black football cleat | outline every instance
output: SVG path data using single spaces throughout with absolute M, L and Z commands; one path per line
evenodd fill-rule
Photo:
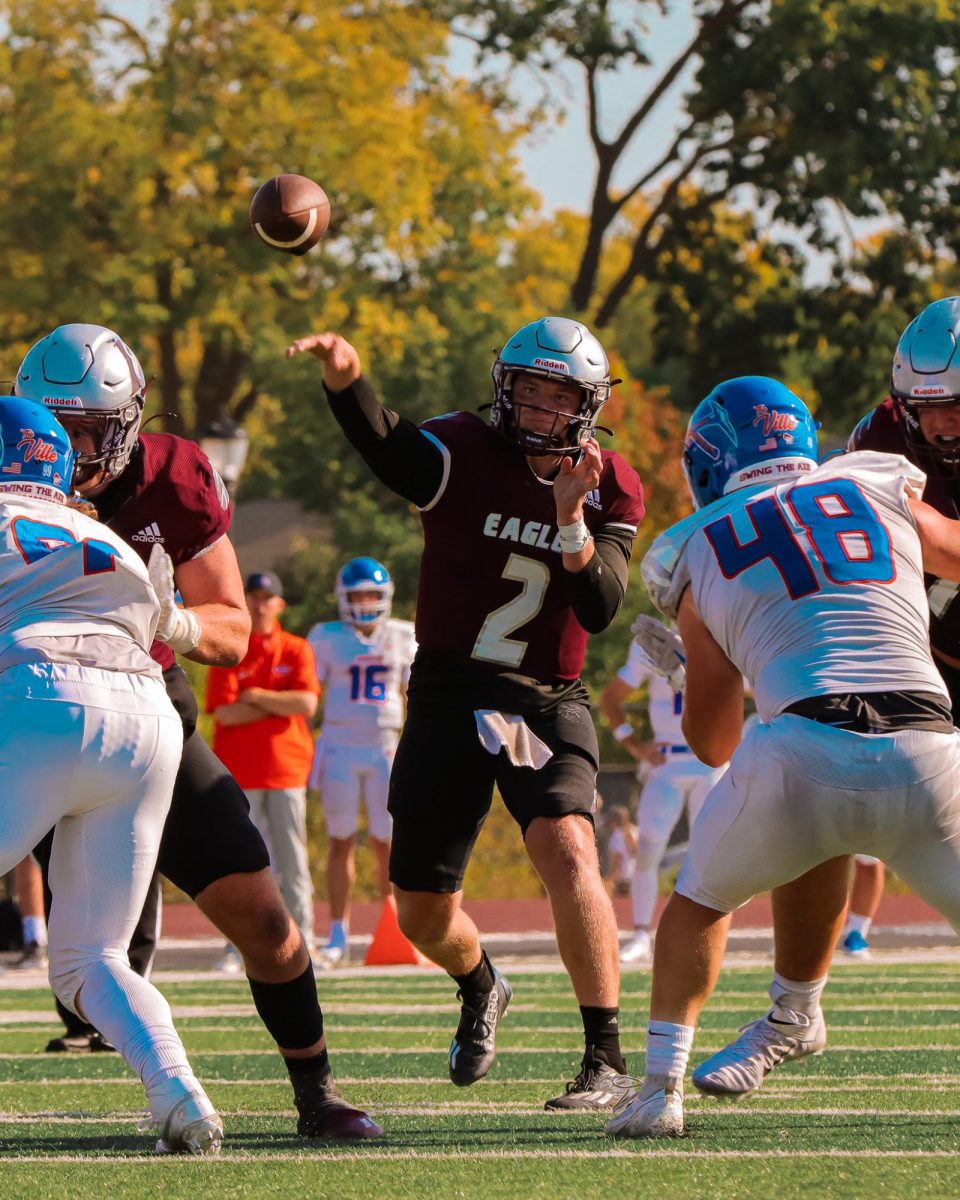
M 588 1047 L 576 1079 L 568 1083 L 564 1094 L 547 1101 L 544 1106 L 547 1111 L 574 1112 L 594 1111 L 612 1114 L 637 1098 L 634 1079 L 628 1075 L 619 1073 L 594 1055 L 592 1048 Z
M 452 1082 L 459 1087 L 470 1086 L 488 1073 L 495 1059 L 495 1036 L 497 1027 L 506 1012 L 512 997 L 512 990 L 507 980 L 493 967 L 494 985 L 490 991 L 470 1001 L 464 1000 L 462 992 L 456 993 L 462 1002 L 460 1022 L 449 1052 L 449 1072 Z
M 295 1100 L 299 1115 L 297 1132 L 300 1137 L 334 1140 L 359 1140 L 379 1138 L 383 1133 L 382 1128 L 363 1111 L 353 1107 L 346 1102 L 333 1080 L 332 1074 L 328 1071 L 317 1083 L 306 1092 L 295 1093 Z
M 45 1047 L 45 1053 L 70 1053 L 77 1054 L 109 1052 L 116 1053 L 116 1048 L 96 1030 L 73 1035 L 67 1034 L 50 1040 Z

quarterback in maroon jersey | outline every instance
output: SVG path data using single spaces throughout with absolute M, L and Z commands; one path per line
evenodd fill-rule
M 101 519 L 142 554 L 157 589 L 162 608 L 153 654 L 163 667 L 168 692 L 184 723 L 184 748 L 158 858 L 158 870 L 189 895 L 242 955 L 256 1009 L 276 1042 L 290 1074 L 299 1115 L 298 1133 L 309 1137 L 369 1138 L 382 1132 L 368 1116 L 346 1104 L 332 1081 L 311 958 L 298 928 L 289 917 L 270 870 L 268 852 L 250 816 L 245 793 L 196 732 L 197 706 L 187 678 L 174 659 L 174 651 L 201 663 L 235 665 L 246 651 L 250 621 L 234 550 L 228 537 L 231 502 L 217 474 L 197 444 L 172 435 L 139 432 L 146 382 L 138 360 L 116 333 L 98 325 L 74 324 L 59 327 L 31 348 L 20 367 L 14 391 L 52 407 L 69 433 L 75 450 L 74 488 L 95 504 Z M 181 592 L 183 606 L 174 602 L 174 586 Z M 49 858 L 50 840 L 37 856 Z
M 589 633 L 605 630 L 622 605 L 632 544 L 643 513 L 642 487 L 635 471 L 616 453 L 601 449 L 594 437 L 597 417 L 612 387 L 606 355 L 596 338 L 576 321 L 551 316 L 526 326 L 510 338 L 494 366 L 494 401 L 489 422 L 462 411 L 415 425 L 380 405 L 351 345 L 337 334 L 312 335 L 292 344 L 287 355 L 307 350 L 321 360 L 330 407 L 348 437 L 381 481 L 420 508 L 424 534 L 416 622 L 418 650 L 410 677 L 408 714 L 391 774 L 389 807 L 395 821 L 390 866 L 403 932 L 458 982 L 463 1010 L 448 1060 L 452 1082 L 465 1087 L 485 1075 L 493 1063 L 495 1027 L 510 1001 L 512 989 L 483 952 L 476 927 L 461 907 L 463 874 L 497 786 L 551 899 L 560 949 L 582 1010 L 586 1049 L 579 1077 L 547 1108 L 609 1110 L 632 1092 L 618 1042 L 619 963 L 616 924 L 599 872 L 593 827 L 598 751 L 585 688 L 579 678 Z

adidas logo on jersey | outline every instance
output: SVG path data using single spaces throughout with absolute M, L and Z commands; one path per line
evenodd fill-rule
M 585 496 L 584 500 L 585 504 L 602 511 L 602 502 L 601 504 L 599 489 L 593 489 Z
M 160 532 L 158 525 L 154 522 L 131 537 L 131 541 L 150 543 L 163 543 L 164 539 Z

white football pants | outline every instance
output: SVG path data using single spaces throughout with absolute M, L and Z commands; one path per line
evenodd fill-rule
M 331 838 L 346 839 L 357 833 L 361 798 L 365 804 L 370 835 L 380 841 L 389 841 L 392 834 L 392 819 L 387 810 L 389 779 L 398 739 L 395 731 L 385 731 L 381 745 L 357 746 L 328 743 L 325 737 L 321 739 L 315 766 L 316 785 L 320 790 L 328 834 Z
M 730 912 L 758 893 L 794 879 L 820 863 L 840 855 L 864 853 L 881 859 L 960 931 L 960 735 L 911 730 L 873 737 L 836 729 L 788 713 L 750 729 L 732 759 L 728 771 L 710 793 L 696 822 L 675 891 L 717 911 Z
M 651 771 L 643 788 L 636 818 L 638 838 L 631 889 L 631 902 L 634 928 L 649 929 L 652 923 L 658 894 L 658 872 L 672 832 L 686 807 L 689 826 L 691 830 L 708 793 L 724 773 L 726 767 L 714 768 L 699 761 L 691 750 L 684 753 L 670 753 L 665 762 Z
M 126 953 L 152 876 L 182 748 L 182 726 L 172 707 L 162 716 L 123 711 L 124 705 L 161 711 L 162 682 L 81 668 L 67 668 L 75 688 L 91 677 L 97 681 L 101 700 L 108 680 L 116 709 L 26 697 L 19 667 L 0 675 L 0 873 L 11 869 L 55 825 L 49 877 L 53 899 L 49 927 L 50 985 L 64 1005 L 94 1025 L 119 1051 L 144 1082 L 148 1094 L 169 1096 L 171 1079 L 188 1092 L 197 1087 L 165 998 L 149 983 L 131 970 Z

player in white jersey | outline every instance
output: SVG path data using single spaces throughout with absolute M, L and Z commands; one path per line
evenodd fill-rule
M 641 640 L 653 660 L 667 670 L 685 658 L 685 734 L 702 760 L 719 765 L 737 746 L 742 729 L 743 676 L 751 683 L 761 721 L 747 732 L 699 815 L 677 885 L 662 917 L 655 952 L 645 1081 L 639 1097 L 606 1125 L 613 1136 L 673 1137 L 683 1133 L 683 1081 L 697 1018 L 717 979 L 732 911 L 758 892 L 780 885 L 779 904 L 801 910 L 813 929 L 832 929 L 829 950 L 797 977 L 775 973 L 770 1014 L 746 1028 L 740 1040 L 696 1069 L 694 1083 L 712 1094 L 744 1094 L 778 1062 L 816 1052 L 826 1043 L 819 1001 L 847 897 L 850 854 L 876 854 L 960 930 L 960 736 L 953 726 L 948 693 L 930 655 L 924 570 L 960 580 L 960 525 L 921 502 L 924 474 L 900 456 L 860 451 L 817 466 L 816 426 L 802 402 L 780 383 L 760 377 L 744 377 L 719 385 L 695 410 L 687 430 L 683 462 L 696 504 L 707 506 L 659 537 L 644 561 L 644 575 L 655 605 L 679 623 L 682 642 L 660 626 L 657 637 Z
M 376 858 L 381 896 L 389 895 L 388 869 L 392 823 L 387 808 L 388 782 L 405 710 L 405 691 L 416 648 L 413 623 L 389 617 L 394 587 L 386 568 L 372 558 L 362 557 L 349 561 L 337 575 L 336 592 L 341 620 L 317 625 L 308 634 L 323 691 L 324 717 L 310 784 L 320 789 L 329 840 L 327 884 L 331 915 L 331 933 L 318 958 L 321 965 L 332 967 L 345 960 L 348 952 L 349 906 L 355 872 L 355 848 L 361 799 L 365 804 L 371 846 Z
M 686 809 L 690 830 L 707 795 L 727 766 L 712 767 L 700 762 L 687 745 L 681 727 L 684 694 L 654 670 L 642 648 L 634 640 L 626 662 L 601 695 L 599 704 L 617 739 L 642 767 L 648 763 L 653 767 L 644 783 L 636 818 L 638 838 L 630 893 L 634 934 L 619 952 L 622 964 L 649 962 L 651 954 L 651 932 L 658 891 L 658 873 L 671 833 Z M 648 713 L 653 736 L 650 743 L 639 742 L 622 708 L 623 700 L 646 683 L 649 689 Z
M 182 726 L 167 696 L 160 671 L 149 654 L 160 610 L 158 595 L 139 556 L 106 527 L 66 505 L 74 457 L 67 434 L 47 408 L 16 396 L 0 399 L 0 793 L 0 874 L 10 869 L 55 826 L 49 879 L 53 898 L 49 927 L 49 983 L 64 1006 L 95 1025 L 143 1080 L 160 1137 L 158 1151 L 218 1152 L 224 1127 L 190 1068 L 164 997 L 130 968 L 126 950 L 150 884 L 182 746 Z

